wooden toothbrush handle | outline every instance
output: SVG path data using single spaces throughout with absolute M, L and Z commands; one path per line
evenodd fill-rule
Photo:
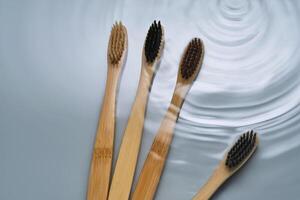
M 153 76 L 153 73 L 145 70 L 145 67 L 142 67 L 141 76 L 136 96 L 128 122 L 128 123 L 123 136 L 117 161 L 109 193 L 109 200 L 128 200 L 130 193 L 135 170 L 140 147 L 144 123 L 146 106 L 151 85 Z
M 193 198 L 192 200 L 209 200 L 217 190 L 222 184 L 229 176 L 229 174 L 225 167 L 222 165 L 217 169 L 215 170 L 213 174 L 205 184 L 197 193 Z
M 173 132 L 177 118 L 173 118 L 165 117 L 160 128 L 158 133 L 155 138 L 150 151 L 145 162 L 141 172 L 134 192 L 132 196 L 132 200 L 151 200 L 154 198 L 156 190 L 160 180 L 161 175 L 163 171 L 165 163 L 173 136 Z
M 91 163 L 87 195 L 87 200 L 106 200 L 109 188 L 111 169 L 113 154 L 113 150 L 115 127 L 115 110 L 116 94 L 118 82 L 118 73 L 117 68 L 113 66 L 109 66 L 108 70 L 108 77 L 107 77 L 105 93 L 99 120 L 92 158 Z
M 154 198 L 160 179 L 162 173 L 164 168 L 165 162 L 167 158 L 169 150 L 173 137 L 173 133 L 179 114 L 181 108 L 185 97 L 190 87 L 184 87 L 182 88 L 176 84 L 174 93 L 172 98 L 171 103 L 163 120 L 149 152 L 141 172 L 134 192 L 133 191 L 132 200 L 151 200 Z

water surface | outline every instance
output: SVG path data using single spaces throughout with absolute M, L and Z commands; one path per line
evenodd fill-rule
M 106 48 L 111 27 L 115 20 L 121 20 L 127 26 L 129 37 L 129 49 L 127 62 L 120 84 L 117 107 L 117 115 L 116 152 L 117 152 L 135 94 L 140 73 L 141 51 L 147 30 L 154 19 L 160 19 L 165 28 L 166 45 L 160 68 L 154 80 L 147 111 L 143 141 L 137 172 L 139 173 L 153 139 L 168 106 L 175 84 L 179 61 L 184 48 L 192 37 L 200 37 L 204 41 L 206 52 L 203 67 L 184 104 L 175 131 L 175 135 L 164 173 L 156 196 L 157 200 L 189 200 L 207 179 L 223 156 L 229 146 L 239 134 L 249 129 L 253 129 L 259 133 L 260 145 L 256 154 L 242 171 L 224 186 L 213 199 L 247 200 L 258 199 L 268 200 L 299 199 L 300 133 L 300 84 L 299 74 L 300 57 L 299 53 L 300 41 L 300 2 L 291 0 L 282 1 L 236 0 L 145 1 L 127 0 L 101 1 L 97 0 L 62 0 L 58 1 L 42 0 L 0 0 L 0 199 L 11 200 L 19 199 L 32 200 L 38 199 L 49 200 L 85 200 L 90 160 L 100 107 L 104 91 L 107 67 L 106 62 Z

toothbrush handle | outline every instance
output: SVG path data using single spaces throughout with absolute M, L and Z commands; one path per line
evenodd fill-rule
M 176 119 L 171 119 L 167 117 L 163 120 L 159 133 L 156 136 L 153 143 L 150 151 L 144 164 L 143 168 L 141 172 L 134 192 L 132 196 L 132 200 L 151 200 L 153 199 L 162 174 L 169 149 L 173 136 L 173 131 L 176 123 Z
M 106 82 L 106 86 L 104 98 L 102 108 L 100 115 L 93 153 L 91 163 L 89 181 L 88 189 L 87 194 L 87 200 L 106 200 L 108 192 L 110 180 L 112 160 L 113 156 L 113 151 L 115 128 L 115 110 L 116 94 L 118 82 L 119 71 L 116 70 L 121 67 L 109 66 L 108 69 L 108 77 Z
M 178 114 L 174 115 L 173 111 L 171 111 L 171 106 L 162 122 L 158 132 L 155 138 L 141 172 L 134 192 L 132 196 L 132 200 L 141 200 L 139 199 L 147 200 L 151 200 L 153 199 L 162 174 L 169 150 L 173 137 L 173 133 L 175 126 Z
M 182 88 L 176 85 L 174 94 L 172 98 L 171 103 L 158 131 L 155 138 L 141 172 L 134 192 L 131 200 L 151 200 L 153 199 L 159 183 L 161 175 L 163 171 L 165 163 L 173 137 L 173 134 L 177 119 L 185 97 L 189 89 L 189 87 Z
M 215 170 L 213 174 L 205 184 L 197 193 L 193 198 L 192 200 L 206 200 L 210 199 L 217 190 L 229 176 L 229 174 L 225 167 L 221 164 L 218 169 Z
M 148 99 L 149 91 L 151 87 L 153 75 L 153 72 L 145 70 L 150 68 L 150 66 L 143 66 L 142 70 L 136 97 L 133 105 L 131 114 L 129 118 L 127 126 L 123 135 L 122 141 L 112 180 L 111 186 L 109 194 L 108 200 L 128 200 L 130 193 L 139 152 L 140 146 L 143 130 L 145 115 L 146 106 Z

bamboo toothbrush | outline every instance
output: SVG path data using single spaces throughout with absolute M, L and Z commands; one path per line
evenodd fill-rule
M 136 166 L 141 140 L 143 128 L 146 105 L 153 78 L 162 54 L 164 43 L 164 32 L 163 28 L 159 22 L 154 21 L 148 31 L 143 50 L 142 57 L 142 65 L 138 89 L 129 119 L 123 137 L 114 173 L 108 199 L 111 200 L 128 200 Z
M 115 24 L 112 28 L 109 41 L 107 55 L 108 65 L 106 85 L 104 97 L 98 125 L 97 135 L 96 136 L 93 153 L 90 170 L 89 185 L 88 184 L 87 200 L 106 200 L 109 188 L 113 152 L 115 125 L 115 112 L 116 96 L 119 79 L 127 52 L 128 43 L 126 27 L 120 22 Z
M 156 134 L 155 138 L 140 175 L 138 181 L 137 185 L 133 194 L 132 197 L 133 200 L 153 200 L 164 166 L 165 161 L 167 157 L 170 145 L 173 137 L 173 133 L 175 125 L 179 115 L 181 108 L 186 96 L 199 72 L 202 64 L 204 53 L 204 46 L 201 40 L 197 38 L 193 38 L 190 42 L 186 48 L 181 60 L 177 78 L 177 82 L 175 88 L 171 102 L 166 115 L 162 122 L 157 134 Z
M 198 192 L 194 197 L 193 200 L 208 200 L 224 182 L 243 166 L 255 151 L 258 145 L 259 141 L 257 134 L 252 131 L 243 134 L 239 138 L 235 143 L 221 162 L 210 178 L 206 183 Z

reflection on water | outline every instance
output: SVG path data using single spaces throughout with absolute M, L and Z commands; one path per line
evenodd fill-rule
M 258 151 L 248 165 L 216 195 L 214 199 L 270 199 L 274 200 L 297 199 L 300 176 L 297 172 L 300 162 L 297 155 L 300 151 L 300 87 L 299 70 L 300 58 L 299 54 L 300 40 L 300 5 L 298 1 L 226 0 L 150 1 L 117 0 L 108 2 L 91 0 L 61 1 L 41 1 L 31 0 L 26 2 L 5 0 L 0 2 L 0 21 L 3 26 L 0 36 L 0 93 L 3 97 L 2 109 L 7 115 L 1 115 L 0 143 L 5 150 L 0 155 L 6 158 L 4 168 L 8 174 L 4 179 L 15 178 L 29 181 L 28 185 L 16 198 L 24 197 L 50 199 L 54 196 L 47 192 L 35 194 L 33 188 L 47 188 L 47 184 L 37 184 L 47 177 L 52 184 L 58 179 L 63 183 L 59 185 L 52 185 L 51 189 L 58 199 L 84 199 L 88 173 L 90 156 L 106 75 L 106 50 L 110 29 L 115 20 L 122 20 L 127 27 L 129 36 L 129 52 L 119 91 L 116 147 L 117 151 L 135 93 L 140 72 L 141 52 L 147 29 L 154 19 L 159 19 L 165 27 L 166 46 L 159 71 L 155 77 L 149 101 L 142 147 L 137 171 L 139 172 L 157 129 L 169 103 L 175 84 L 179 61 L 184 48 L 192 37 L 199 37 L 204 41 L 206 53 L 203 66 L 182 108 L 176 129 L 175 136 L 156 199 L 161 200 L 171 199 L 176 200 L 190 199 L 206 180 L 221 159 L 226 149 L 239 134 L 249 129 L 253 129 L 259 133 L 261 143 Z M 37 167 L 31 165 L 37 156 L 36 149 L 41 147 L 49 154 L 50 161 L 56 162 L 61 159 L 61 168 L 50 169 L 47 164 Z M 20 147 L 24 153 L 26 172 L 17 165 L 13 168 L 17 161 L 7 158 L 11 153 L 19 151 Z M 8 200 L 11 193 L 7 189 L 12 183 L 0 182 L 0 197 Z M 14 138 L 18 136 L 20 130 L 24 130 L 23 143 L 17 140 L 17 146 L 13 148 Z M 75 190 L 63 191 L 67 184 Z M 33 173 L 38 169 L 43 171 L 42 175 Z M 79 162 L 85 163 L 82 168 L 77 167 Z M 13 176 L 12 169 L 21 173 Z M 77 157 L 68 149 L 75 149 Z M 73 173 L 62 173 L 71 168 Z M 42 147 L 37 141 L 45 140 Z M 70 136 L 78 138 L 69 142 Z M 21 182 L 13 187 L 21 188 Z M 25 120 L 24 125 L 17 125 Z M 40 155 L 39 160 L 46 159 Z

